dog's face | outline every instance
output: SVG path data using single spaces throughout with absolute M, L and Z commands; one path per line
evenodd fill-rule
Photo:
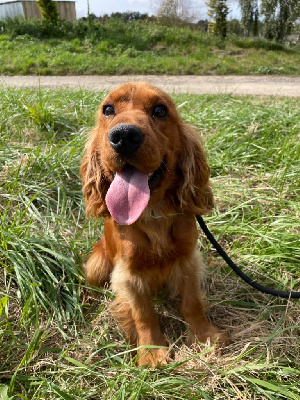
M 107 209 L 116 221 L 122 224 L 130 224 L 136 221 L 148 206 L 152 206 L 163 199 L 168 191 L 173 198 L 173 203 L 182 206 L 185 201 L 182 197 L 187 190 L 194 192 L 200 191 L 208 193 L 207 189 L 209 170 L 200 143 L 196 141 L 196 136 L 181 120 L 172 99 L 165 93 L 159 89 L 147 83 L 128 83 L 121 86 L 109 94 L 102 103 L 99 111 L 97 125 L 92 133 L 87 148 L 81 171 L 82 175 L 86 200 L 95 199 L 99 211 L 95 213 L 95 204 L 90 206 L 93 214 L 104 214 Z M 92 177 L 99 187 L 91 187 Z
M 98 124 L 99 130 L 96 141 L 101 157 L 102 168 L 107 180 L 114 183 L 109 190 L 109 194 L 106 198 L 106 203 L 113 217 L 120 223 L 132 223 L 140 216 L 150 201 L 154 203 L 171 186 L 176 175 L 175 165 L 180 146 L 180 142 L 177 111 L 174 104 L 169 96 L 147 84 L 133 84 L 129 83 L 114 91 L 105 98 L 100 108 Z M 134 190 L 134 199 L 129 199 L 131 190 Z M 126 186 L 125 192 L 119 192 Z M 121 206 L 125 213 L 123 218 Z M 141 198 L 140 203 L 135 199 Z M 135 187 L 130 186 L 131 181 Z
M 101 161 L 107 178 L 111 180 L 114 173 L 120 172 L 127 163 L 149 176 L 149 183 L 150 187 L 158 186 L 161 182 L 154 182 L 153 175 L 156 171 L 173 168 L 174 160 L 174 150 L 177 154 L 179 145 L 178 116 L 173 102 L 169 96 L 147 84 L 138 84 L 128 83 L 108 95 L 104 100 L 100 108 L 98 124 L 99 132 L 97 139 L 101 152 Z

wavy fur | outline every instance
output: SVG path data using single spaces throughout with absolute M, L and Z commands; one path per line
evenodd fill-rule
M 86 146 L 81 168 L 82 183 L 87 215 L 104 218 L 104 234 L 100 241 L 95 244 L 92 254 L 84 267 L 87 279 L 92 285 L 99 286 L 109 280 L 117 298 L 112 309 L 130 343 L 142 346 L 150 345 L 165 346 L 159 349 L 143 349 L 138 352 L 138 365 L 163 365 L 170 360 L 166 341 L 160 329 L 158 318 L 152 307 L 151 298 L 162 286 L 167 286 L 173 295 L 180 295 L 182 299 L 181 313 L 188 325 L 193 338 L 202 341 L 217 341 L 221 346 L 227 338 L 207 320 L 200 284 L 203 274 L 203 266 L 202 259 L 196 247 L 198 236 L 195 215 L 209 212 L 213 207 L 213 196 L 209 181 L 210 171 L 199 135 L 189 126 L 183 123 L 171 98 L 159 89 L 146 83 L 129 83 L 121 86 L 107 96 L 100 108 L 96 127 L 91 133 Z M 149 176 L 163 165 L 164 172 L 155 188 L 151 189 L 151 196 L 148 206 L 137 221 L 131 225 L 119 225 L 110 216 L 105 203 L 105 195 L 115 175 L 128 163 Z M 131 158 L 123 158 L 115 152 L 109 142 L 108 135 L 114 126 L 125 123 L 134 124 L 142 131 L 145 139 L 141 146 Z M 163 104 L 168 111 L 166 118 L 155 118 L 153 111 L 156 106 Z M 114 107 L 114 115 L 103 116 L 102 109 L 107 105 Z

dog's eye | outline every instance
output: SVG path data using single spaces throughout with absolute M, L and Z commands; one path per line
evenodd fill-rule
M 155 106 L 155 107 L 153 111 L 153 116 L 157 118 L 165 118 L 167 115 L 167 107 L 163 105 L 159 105 Z
M 107 117 L 112 116 L 116 115 L 115 114 L 115 111 L 113 106 L 111 105 L 104 105 L 103 108 L 103 115 Z

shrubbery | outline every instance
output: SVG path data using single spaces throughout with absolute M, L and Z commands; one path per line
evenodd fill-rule
M 119 18 L 108 18 L 104 20 L 79 20 L 73 22 L 58 20 L 57 24 L 43 20 L 25 20 L 20 18 L 0 22 L 0 74 L 7 75 L 66 75 L 95 74 L 102 75 L 109 74 L 179 74 L 206 75 L 215 74 L 264 74 L 274 73 L 282 75 L 295 75 L 300 73 L 297 59 L 299 51 L 294 43 L 289 47 L 282 44 L 259 38 L 243 38 L 231 33 L 224 39 L 198 28 L 165 26 L 151 20 L 137 20 L 125 21 Z M 257 49 L 261 50 L 258 58 Z
M 146 50 L 158 44 L 183 46 L 186 45 L 190 47 L 191 43 L 200 43 L 212 46 L 220 47 L 220 39 L 206 32 L 200 27 L 191 29 L 189 26 L 179 28 L 175 27 L 162 25 L 151 19 L 126 21 L 122 18 L 111 17 L 106 19 L 101 19 L 88 20 L 82 19 L 72 22 L 64 20 L 59 20 L 55 23 L 45 20 L 26 20 L 22 18 L 8 19 L 0 22 L 0 35 L 7 35 L 12 38 L 23 35 L 28 35 L 35 38 L 42 39 L 48 39 L 53 38 L 70 40 L 74 39 L 85 40 L 89 40 L 96 44 L 105 41 L 109 47 L 119 45 L 128 47 L 129 46 L 141 51 Z M 233 42 L 233 44 L 241 48 L 261 48 L 267 50 L 282 50 L 286 47 L 279 43 L 260 38 L 242 38 L 234 34 L 229 34 L 227 38 L 227 42 Z M 221 45 L 224 47 L 225 43 Z
M 58 4 L 51 0 L 37 0 L 37 4 L 39 8 L 43 19 L 56 25 L 58 21 L 59 13 L 58 15 L 57 5 Z
M 193 30 L 188 27 L 181 27 L 178 35 L 178 27 L 167 27 L 151 21 L 144 21 L 134 20 L 128 22 L 118 18 L 110 18 L 105 22 L 80 20 L 73 22 L 59 19 L 57 24 L 44 20 L 25 20 L 22 18 L 16 18 L 0 21 L 0 31 L 4 34 L 8 35 L 13 38 L 22 35 L 27 35 L 41 39 L 55 38 L 64 39 L 86 39 L 93 40 L 95 43 L 105 41 L 113 45 L 119 44 L 134 47 L 139 50 L 144 50 L 158 43 L 163 42 L 167 44 L 179 45 L 188 44 L 199 41 L 210 42 L 213 44 L 216 39 L 200 30 Z
M 3 21 L 0 21 L 0 28 L 1 32 L 11 35 L 12 38 L 21 35 L 30 35 L 30 36 L 42 39 L 51 38 L 68 39 L 77 38 L 82 39 L 92 35 L 101 36 L 102 26 L 98 23 L 89 24 L 84 21 L 78 21 L 72 22 L 64 20 L 58 20 L 57 24 L 55 24 L 46 20 L 36 19 L 26 20 L 22 18 L 16 18 L 12 19 L 7 19 Z

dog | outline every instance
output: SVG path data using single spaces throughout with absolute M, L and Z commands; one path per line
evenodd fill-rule
M 104 217 L 104 235 L 94 246 L 90 257 L 84 267 L 87 282 L 94 286 L 100 286 L 109 281 L 116 296 L 113 307 L 113 313 L 123 329 L 129 343 L 139 346 L 137 357 L 138 365 L 155 366 L 164 365 L 170 361 L 167 342 L 161 331 L 158 318 L 153 309 L 151 298 L 161 287 L 168 287 L 172 293 L 181 296 L 181 313 L 189 328 L 193 340 L 216 342 L 218 346 L 223 346 L 226 341 L 226 334 L 222 333 L 208 321 L 200 285 L 203 268 L 202 257 L 196 246 L 198 236 L 195 215 L 207 214 L 213 207 L 213 195 L 209 181 L 210 171 L 199 135 L 181 120 L 173 100 L 160 89 L 144 82 L 123 84 L 106 96 L 100 107 L 96 127 L 90 132 L 80 169 L 87 216 Z

